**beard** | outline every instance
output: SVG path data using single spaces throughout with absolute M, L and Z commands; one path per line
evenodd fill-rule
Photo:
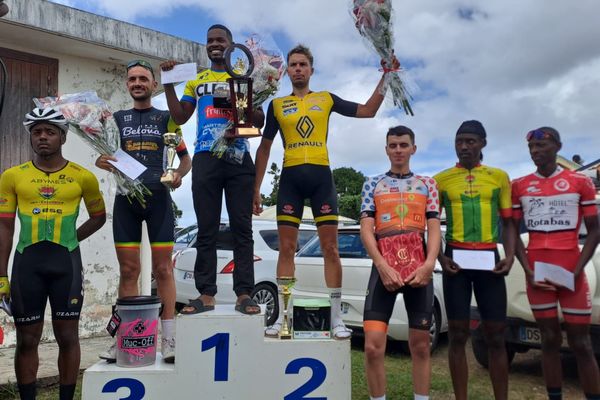
M 131 96 L 133 100 L 140 101 L 145 101 L 151 98 L 151 93 L 145 92 L 144 94 L 136 95 L 132 93 L 130 93 Z

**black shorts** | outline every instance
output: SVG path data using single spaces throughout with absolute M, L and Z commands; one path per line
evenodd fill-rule
M 113 235 L 116 248 L 139 248 L 142 237 L 142 221 L 146 221 L 148 232 L 149 240 L 151 247 L 164 247 L 173 246 L 174 236 L 174 217 L 171 197 L 168 190 L 154 190 L 151 196 L 146 196 L 146 208 L 142 207 L 137 200 L 133 199 L 131 202 L 125 195 L 116 195 L 113 212 Z
M 337 225 L 338 221 L 337 193 L 333 179 L 331 169 L 327 166 L 309 164 L 297 165 L 299 166 L 286 167 L 282 169 L 277 200 L 277 220 L 278 224 L 298 227 L 302 219 L 305 199 L 309 198 L 316 226 L 327 224 Z
M 13 316 L 16 325 L 25 325 L 38 323 L 43 321 L 46 304 L 49 298 L 52 312 L 52 320 L 74 320 L 79 319 L 83 301 L 82 270 L 82 263 L 79 247 L 70 252 L 63 246 L 47 241 L 42 241 L 24 248 L 23 253 L 15 252 L 11 278 L 11 296 Z
M 432 323 L 432 318 L 434 298 L 433 293 L 433 280 L 431 280 L 427 286 L 419 287 L 404 286 L 395 292 L 391 292 L 386 289 L 381 280 L 377 268 L 373 265 L 368 285 L 364 309 L 363 321 L 379 321 L 388 324 L 391 317 L 398 293 L 402 293 L 408 318 L 410 328 L 422 330 L 429 330 Z
M 489 271 L 473 270 L 464 269 L 453 275 L 443 273 L 443 279 L 444 297 L 448 320 L 470 320 L 471 293 L 474 293 L 482 320 L 497 321 L 502 322 L 506 320 L 507 297 L 505 280 L 504 275 L 499 275 Z M 452 258 L 453 246 L 447 245 L 445 251 L 445 255 Z M 499 253 L 494 249 L 496 264 L 499 260 Z

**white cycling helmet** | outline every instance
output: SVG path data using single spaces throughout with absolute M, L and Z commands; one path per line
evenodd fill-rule
M 25 115 L 25 119 L 23 123 L 26 130 L 31 133 L 32 128 L 39 123 L 46 123 L 54 125 L 61 129 L 63 133 L 67 133 L 69 127 L 69 123 L 61 112 L 50 107 L 48 108 L 35 108 L 30 112 Z

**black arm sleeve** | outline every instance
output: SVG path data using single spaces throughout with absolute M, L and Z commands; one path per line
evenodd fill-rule
M 355 117 L 357 113 L 358 107 L 358 103 L 353 102 L 342 99 L 332 93 L 330 93 L 333 100 L 333 104 L 332 111 L 348 117 Z
M 263 137 L 270 140 L 273 140 L 280 128 L 279 124 L 277 120 L 274 115 L 273 106 L 273 100 L 269 105 L 268 110 L 266 116 L 266 121 L 265 126 L 263 132 Z

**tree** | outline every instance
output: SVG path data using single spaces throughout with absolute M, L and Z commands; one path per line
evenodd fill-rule
M 365 176 L 360 172 L 355 170 L 351 167 L 341 167 L 333 170 L 333 176 L 337 192 L 339 196 L 352 195 L 360 195 L 365 180 Z
M 268 206 L 277 205 L 277 195 L 279 188 L 279 183 L 281 170 L 274 161 L 271 165 L 270 170 L 266 173 L 272 176 L 271 185 L 272 183 L 272 190 L 270 196 L 265 196 L 261 194 L 263 205 Z
M 359 171 L 357 171 L 350 167 L 340 167 L 342 168 L 337 168 L 332 171 L 335 184 L 338 195 L 338 205 L 340 215 L 359 220 L 361 200 L 360 196 L 365 179 L 365 176 Z

